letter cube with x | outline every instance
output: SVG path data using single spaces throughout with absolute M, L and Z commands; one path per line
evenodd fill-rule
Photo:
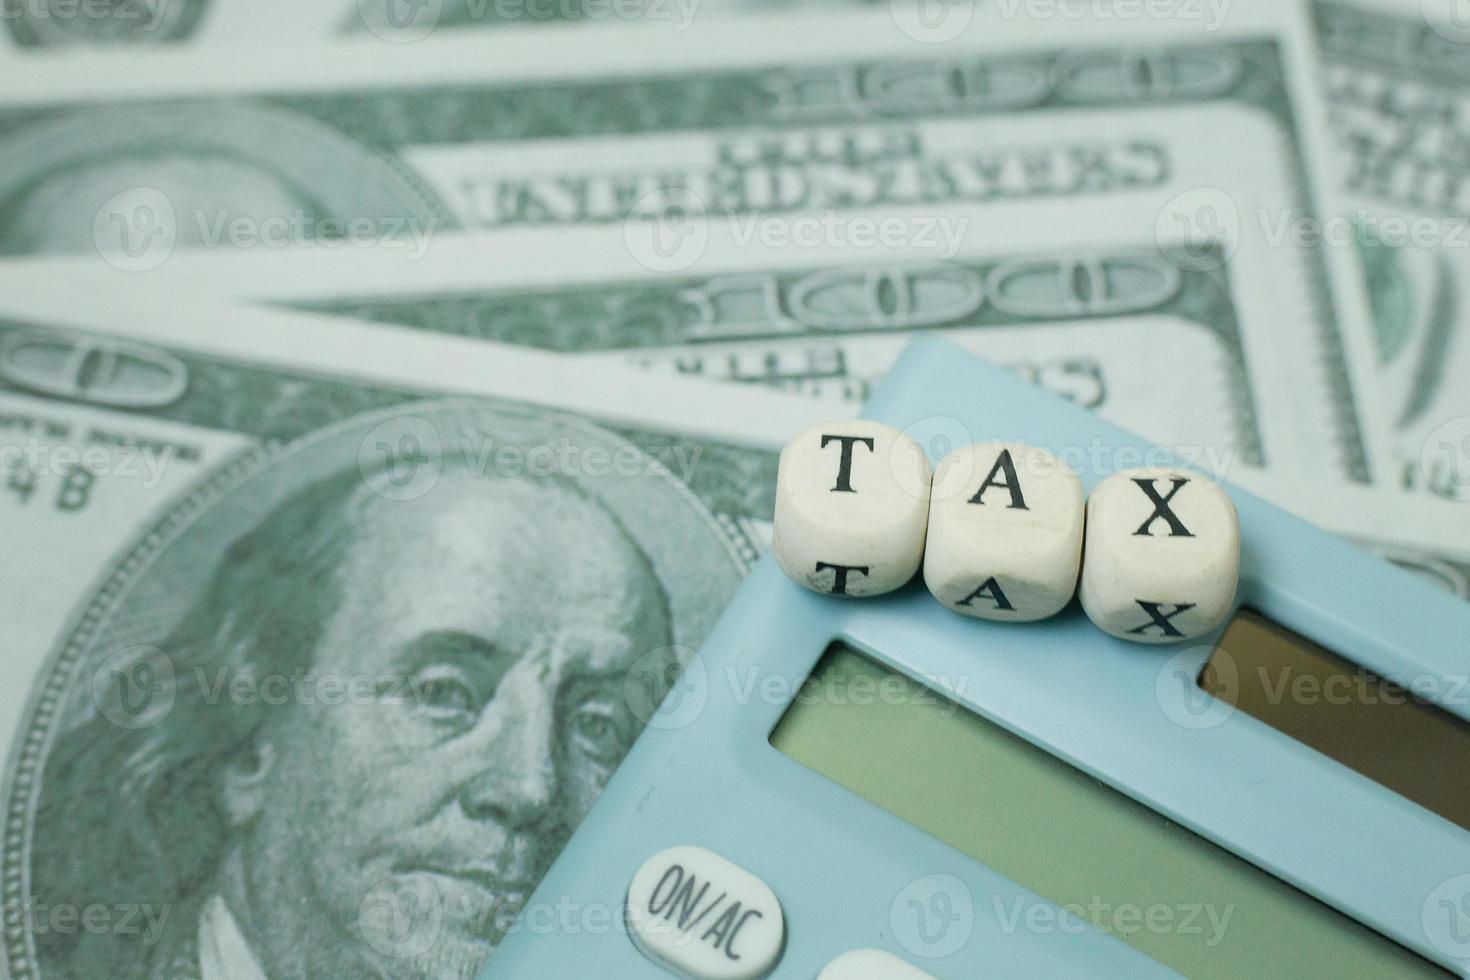
M 1198 637 L 1215 628 L 1232 608 L 1238 581 L 1240 546 L 1239 518 L 1229 497 L 1217 484 L 1189 470 L 1149 468 L 1117 473 L 1100 482 L 1089 497 L 1080 597 L 1084 610 L 1097 626 L 1116 637 L 1143 643 L 1171 643 Z
M 920 445 L 896 429 L 874 422 L 860 420 L 831 423 L 805 431 L 785 447 L 779 459 L 772 549 L 780 566 L 793 580 L 817 592 L 858 597 L 877 596 L 900 588 L 913 577 L 922 560 L 929 509 L 931 466 Z

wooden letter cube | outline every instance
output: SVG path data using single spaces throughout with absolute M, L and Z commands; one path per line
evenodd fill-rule
M 896 590 L 912 579 L 922 560 L 929 507 L 931 466 L 920 445 L 897 430 L 875 422 L 848 420 L 812 428 L 795 438 L 780 455 L 776 491 L 773 551 L 782 569 L 797 582 L 817 592 L 858 597 L 874 596 Z
M 1080 598 L 1087 615 L 1104 631 L 1123 639 L 1147 643 L 1171 643 L 1200 637 L 1215 628 L 1232 609 L 1239 576 L 1240 550 L 1239 519 L 1233 503 L 1221 487 L 1202 475 L 1183 469 L 1149 468 L 1121 472 L 1101 481 L 1090 496 Z
M 1076 590 L 1082 555 L 1085 516 L 1084 489 L 1075 473 L 1048 450 L 1012 443 L 988 442 L 955 450 L 941 461 L 934 477 L 923 575 L 930 591 L 950 610 L 981 619 L 1018 622 L 1039 620 L 1056 614 L 1069 603 Z

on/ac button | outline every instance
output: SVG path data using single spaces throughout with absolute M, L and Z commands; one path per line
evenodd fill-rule
M 626 912 L 633 940 L 646 956 L 672 971 L 699 980 L 754 980 L 767 974 L 780 958 L 784 942 L 784 915 L 775 894 L 762 880 L 726 859 L 706 849 L 680 845 L 658 853 L 640 866 L 629 889 Z

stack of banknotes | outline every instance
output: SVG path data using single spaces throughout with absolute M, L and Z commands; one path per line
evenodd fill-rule
M 2 0 L 0 75 L 0 740 L 4 740 L 0 977 L 473 977 L 509 930 L 537 927 L 527 897 L 629 747 L 671 685 L 769 539 L 776 453 L 790 435 L 825 418 L 853 413 L 911 336 L 946 337 L 1470 601 L 1470 24 L 1445 0 L 317 0 Z M 936 450 L 988 437 L 939 418 L 924 427 Z

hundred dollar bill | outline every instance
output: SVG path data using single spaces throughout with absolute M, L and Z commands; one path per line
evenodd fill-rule
M 412 333 L 444 334 L 598 363 L 634 364 L 695 377 L 753 383 L 861 404 L 909 339 L 922 332 L 941 335 L 1119 423 L 1219 471 L 1232 464 L 1343 477 L 1351 472 L 1334 450 L 1341 405 L 1329 386 L 1316 384 L 1295 365 L 1314 354 L 1313 339 L 1277 329 L 1282 313 L 1307 299 L 1264 279 L 1247 242 L 1231 255 L 1161 238 L 1153 217 L 1173 191 L 1166 189 L 1121 214 L 1111 205 L 1067 204 L 1064 223 L 1032 205 L 1012 211 L 952 209 L 931 219 L 954 240 L 922 248 L 924 216 L 909 212 L 869 213 L 862 218 L 903 229 L 910 239 L 901 245 L 760 247 L 739 240 L 739 230 L 718 224 L 702 232 L 699 260 L 686 270 L 654 271 L 616 228 L 436 238 L 426 255 L 308 250 L 178 255 L 154 274 L 99 277 L 72 261 L 48 261 L 0 271 L 0 311 L 41 316 L 86 278 L 86 302 L 109 306 L 106 294 L 187 296 L 192 285 L 250 301 L 381 323 Z M 988 244 L 987 228 L 1013 229 L 1002 246 Z M 1279 269 L 1291 256 L 1272 256 Z
M 1256 310 L 1235 354 L 1249 362 L 1258 390 L 1208 393 L 1257 404 L 1284 433 L 1271 459 L 1356 482 L 1370 482 L 1384 436 L 1363 422 L 1374 418 L 1365 307 L 1351 256 L 1268 241 L 1262 226 L 1317 213 L 1310 178 L 1319 148 L 1304 22 L 1289 9 L 1236 11 L 1210 32 L 1164 3 L 1148 19 L 1071 22 L 1064 46 L 1026 4 L 975 9 L 965 31 L 943 43 L 888 12 L 825 18 L 750 18 L 684 33 L 603 29 L 542 36 L 535 58 L 495 37 L 426 41 L 394 63 L 353 50 L 326 51 L 301 75 L 219 56 L 184 73 L 185 60 L 132 62 L 105 91 L 56 74 L 27 73 L 0 114 L 0 160 L 8 144 L 15 177 L 10 234 L 0 227 L 0 251 L 21 254 L 79 251 L 141 276 L 195 246 L 213 254 L 315 243 L 359 254 L 390 243 L 422 257 L 440 235 L 594 225 L 613 227 L 651 272 L 689 268 L 688 245 L 718 233 L 781 252 L 814 217 L 836 230 L 817 232 L 831 251 L 850 244 L 858 223 L 897 218 L 912 244 L 921 229 L 968 216 L 966 232 L 997 256 L 1015 239 L 1049 238 L 1048 261 L 1070 246 L 1080 252 L 1119 229 L 1109 247 L 1224 255 L 1254 287 L 1233 302 Z M 1144 392 L 1195 367 L 1136 337 Z M 1088 284 L 1085 264 L 1072 287 L 1105 296 L 1119 283 Z M 831 39 L 817 54 L 805 40 L 814 30 Z
M 8 629 L 0 699 L 6 719 L 1 963 L 7 977 L 469 976 L 484 962 L 768 537 L 777 446 L 830 411 L 828 404 L 755 389 L 697 383 L 332 318 L 162 302 L 150 309 L 113 306 L 107 330 L 76 316 L 51 323 L 0 321 L 0 531 L 9 559 L 0 571 L 0 614 Z M 1278 492 L 1304 506 L 1321 490 L 1283 483 Z
M 7 977 L 470 977 L 484 961 L 768 539 L 777 444 L 825 413 L 818 403 L 438 340 L 318 327 L 310 337 L 260 321 L 190 314 L 132 331 L 116 310 L 117 334 L 64 325 L 0 321 L 0 621 L 6 623 L 0 706 L 5 744 L 0 974 Z M 417 910 L 433 928 L 398 929 Z M 231 350 L 205 338 L 234 332 Z
M 1336 487 L 1327 493 L 1314 483 L 1283 474 L 1236 470 L 1229 477 L 1263 498 L 1293 512 L 1321 528 L 1338 535 L 1412 573 L 1436 587 L 1466 601 L 1470 601 L 1470 521 L 1459 512 L 1467 510 L 1459 502 L 1388 488 Z
M 1470 500 L 1470 278 L 1470 165 L 1463 149 L 1470 120 L 1470 32 L 1449 3 L 1319 2 L 1314 8 L 1334 135 L 1346 164 L 1341 180 L 1339 226 L 1329 229 L 1340 246 L 1358 250 L 1372 295 L 1376 367 L 1385 420 L 1395 433 L 1393 483 L 1455 500 Z
M 857 6 L 862 0 L 321 0 L 307 4 L 296 0 L 0 0 L 0 49 L 30 55 L 125 47 L 139 49 L 213 48 L 230 45 L 276 46 L 341 39 L 361 39 L 407 45 L 444 31 L 577 23 L 630 22 L 660 23 L 683 31 L 697 18 L 718 17 L 796 6 L 823 8 Z

